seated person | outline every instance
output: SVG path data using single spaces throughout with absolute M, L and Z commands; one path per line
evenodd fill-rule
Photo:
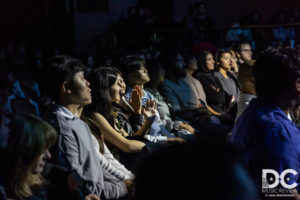
M 139 86 L 135 86 L 132 92 L 129 102 L 125 99 L 126 85 L 123 80 L 121 72 L 117 71 L 121 78 L 120 84 L 122 89 L 121 92 L 121 97 L 119 101 L 113 103 L 113 109 L 117 114 L 117 118 L 122 128 L 131 136 L 135 136 L 136 132 L 134 131 L 139 131 L 144 123 L 144 119 L 143 115 L 138 114 L 141 113 L 145 113 L 149 109 L 144 109 L 148 107 L 149 103 L 153 102 L 156 108 L 157 106 L 156 101 L 150 100 L 145 101 L 147 106 L 143 107 L 142 102 L 142 90 Z M 169 143 L 174 142 L 183 142 L 183 139 L 179 138 L 163 136 L 161 135 L 157 135 L 153 136 L 148 133 L 145 138 L 152 142 L 157 143 L 163 144 L 167 142 Z M 156 109 L 153 109 L 153 113 L 155 118 L 157 118 L 156 113 Z M 156 120 L 158 119 L 153 119 Z
M 125 58 L 124 63 L 124 68 L 125 76 L 129 86 L 125 95 L 127 101 L 129 101 L 131 97 L 132 91 L 133 86 L 137 86 L 142 89 L 141 90 L 141 94 L 142 104 L 144 106 L 147 100 L 154 100 L 154 98 L 150 93 L 143 89 L 145 84 L 150 81 L 149 75 L 145 65 L 145 60 L 140 58 L 136 56 L 129 56 Z M 174 137 L 174 135 L 167 130 L 163 125 L 161 122 L 159 113 L 157 111 L 157 117 L 153 124 L 152 125 L 150 130 L 149 135 L 155 136 L 160 135 L 170 137 Z M 179 137 L 177 141 L 182 141 Z
M 88 79 L 91 84 L 93 102 L 83 110 L 85 116 L 92 122 L 91 124 L 103 133 L 104 139 L 108 142 L 108 146 L 113 153 L 118 155 L 121 163 L 125 165 L 127 169 L 134 171 L 139 159 L 146 155 L 148 149 L 146 145 L 149 141 L 144 138 L 148 132 L 154 119 L 155 112 L 153 106 L 155 105 L 150 103 L 145 108 L 143 113 L 146 119 L 142 127 L 138 131 L 134 133 L 135 138 L 131 139 L 128 133 L 123 129 L 118 120 L 117 114 L 113 109 L 113 103 L 118 103 L 122 97 L 120 95 L 123 90 L 123 86 L 122 84 L 123 80 L 118 72 L 111 68 L 98 68 L 89 73 Z M 131 161 L 130 158 L 134 158 Z
M 292 122 L 288 117 L 289 112 L 300 105 L 300 74 L 299 49 L 295 49 L 288 47 L 282 47 L 274 48 L 270 47 L 261 54 L 256 61 L 253 67 L 253 75 L 255 79 L 255 87 L 257 98 L 252 100 L 237 121 L 230 137 L 231 142 L 237 146 L 243 154 L 243 161 L 245 166 L 252 176 L 260 193 L 262 199 L 268 199 L 265 192 L 262 188 L 264 186 L 271 186 L 272 190 L 267 192 L 268 195 L 278 195 L 285 197 L 284 195 L 294 195 L 290 189 L 300 190 L 300 167 L 300 145 L 300 131 L 297 125 Z M 276 186 L 269 176 L 264 178 L 263 170 L 271 169 L 277 172 L 279 175 L 286 170 L 293 171 L 286 174 L 280 182 L 284 181 L 285 185 L 279 184 Z
M 58 133 L 58 141 L 51 150 L 53 155 L 53 162 L 59 165 L 75 171 L 84 181 L 83 188 L 85 193 L 94 193 L 99 197 L 104 199 L 117 198 L 123 197 L 132 190 L 132 179 L 121 180 L 101 165 L 101 161 L 94 146 L 92 134 L 87 124 L 80 119 L 80 108 L 91 103 L 91 90 L 89 87 L 90 83 L 84 78 L 84 71 L 85 65 L 80 61 L 74 58 L 66 56 L 56 56 L 51 59 L 46 67 L 44 80 L 41 84 L 43 91 L 47 91 L 48 96 L 56 103 L 47 113 L 46 118 L 56 129 Z
M 197 61 L 193 55 L 186 54 L 186 61 L 184 67 L 184 69 L 186 73 L 185 77 L 180 78 L 179 81 L 188 92 L 187 93 L 187 97 L 190 98 L 190 102 L 191 104 L 195 104 L 195 106 L 199 106 L 200 105 L 206 107 L 212 114 L 217 115 L 221 115 L 221 114 L 213 109 L 207 104 L 206 97 L 202 84 L 196 79 L 193 76 L 194 72 L 198 69 L 198 65 Z
M 17 116 L 12 122 L 10 131 L 11 135 L 9 143 L 6 150 L 6 163 L 3 171 L 1 171 L 3 177 L 3 181 L 8 198 L 19 199 L 37 198 L 42 199 L 47 199 L 47 195 L 44 188 L 45 184 L 41 178 L 41 173 L 45 165 L 45 160 L 50 158 L 51 156 L 48 150 L 55 142 L 57 137 L 56 131 L 54 129 L 51 125 L 43 121 L 32 115 L 25 115 Z
M 145 85 L 145 90 L 151 94 L 158 105 L 157 110 L 159 113 L 162 124 L 166 127 L 168 131 L 173 132 L 179 136 L 180 137 L 184 137 L 184 135 L 194 134 L 196 130 L 190 125 L 187 123 L 180 120 L 175 120 L 176 117 L 172 111 L 162 95 L 161 94 L 158 89 L 161 85 L 164 80 L 164 70 L 158 60 L 153 59 L 147 63 L 148 67 L 149 67 L 148 71 L 150 78 L 150 82 Z
M 242 41 L 238 43 L 237 43 L 235 51 L 235 53 L 237 57 L 237 61 L 238 65 L 240 65 L 246 61 L 251 61 L 252 59 L 252 54 L 253 54 L 251 46 L 249 42 L 246 42 Z
M 203 105 L 206 109 L 212 113 L 212 118 L 214 117 L 220 121 L 220 123 L 225 124 L 232 126 L 233 126 L 234 122 L 234 120 L 232 116 L 227 113 L 220 113 L 214 110 L 207 102 L 205 93 L 202 85 L 201 82 L 193 77 L 194 72 L 198 69 L 198 65 L 197 61 L 193 55 L 186 54 L 186 59 L 187 61 L 185 67 L 186 75 L 185 77 L 180 79 L 184 85 L 189 91 L 190 97 L 196 103 Z
M 211 112 L 207 109 L 205 101 L 196 98 L 196 96 L 186 83 L 185 83 L 183 78 L 186 76 L 186 72 L 184 68 L 185 64 L 184 60 L 181 54 L 178 50 L 171 50 L 161 57 L 164 65 L 166 68 L 166 79 L 163 83 L 162 88 L 163 93 L 166 97 L 168 101 L 171 105 L 176 115 L 187 121 L 191 122 L 194 127 L 198 129 L 201 134 L 201 128 L 203 133 L 211 132 L 221 134 L 219 135 L 227 134 L 231 130 L 231 126 L 221 125 L 220 121 L 217 117 L 213 116 Z
M 121 180 L 132 179 L 134 179 L 134 174 L 130 171 L 115 158 L 106 145 L 104 139 L 104 137 L 101 131 L 95 125 L 93 121 L 89 118 L 81 114 L 83 109 L 83 107 L 81 107 L 79 111 L 79 112 L 81 119 L 87 123 L 93 135 L 92 136 L 95 148 L 98 156 L 104 169 L 108 170 L 109 172 Z
M 79 195 L 81 180 L 76 173 L 46 162 L 51 156 L 48 149 L 55 143 L 57 136 L 56 132 L 51 125 L 31 114 L 22 114 L 15 117 L 10 125 L 11 137 L 7 148 L 5 157 L 1 157 L 9 162 L 4 164 L 1 176 L 4 182 L 8 197 L 8 198 L 25 199 L 55 199 L 80 198 L 84 197 Z M 89 194 L 85 198 L 86 200 L 90 199 L 99 200 L 97 196 Z M 58 184 L 61 188 L 57 189 Z M 20 153 L 20 151 L 25 152 L 27 153 Z
M 222 88 L 227 94 L 228 95 L 233 97 L 235 102 L 239 99 L 240 92 L 237 80 L 236 75 L 230 72 L 231 66 L 231 55 L 229 51 L 221 50 L 219 50 L 216 55 L 216 63 L 217 71 L 214 72 L 214 76 L 221 84 Z
M 254 64 L 254 61 L 250 62 L 251 61 L 246 61 L 242 64 L 241 65 L 238 74 L 238 80 L 241 90 L 240 97 L 237 104 L 237 112 L 235 120 L 236 121 L 239 117 L 242 114 L 249 104 L 250 101 L 254 98 L 256 98 L 256 94 L 254 84 L 255 81 L 252 73 L 252 69 Z
M 215 68 L 215 61 L 213 55 L 210 51 L 201 51 L 196 58 L 197 58 L 198 64 L 198 69 L 199 70 L 194 73 L 194 77 L 200 81 L 202 85 L 206 95 L 206 100 L 209 105 L 217 112 L 224 114 L 229 112 L 229 105 L 230 97 L 226 95 L 226 94 L 222 88 L 221 84 L 213 75 Z

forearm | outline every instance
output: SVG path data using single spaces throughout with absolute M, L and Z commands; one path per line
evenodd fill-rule
M 153 122 L 153 120 L 149 119 L 147 119 L 142 126 L 134 135 L 139 135 L 143 137 L 148 133 L 151 127 L 151 125 Z
M 85 193 L 88 194 L 95 194 L 102 199 L 118 199 L 127 195 L 128 191 L 124 182 L 122 181 L 118 181 L 117 183 L 114 179 L 112 182 L 111 177 L 113 176 L 109 175 L 106 171 L 106 174 L 109 176 L 104 175 L 103 180 L 103 182 L 87 181 L 85 185 Z
M 217 112 L 211 108 L 211 107 L 207 105 L 207 109 L 214 115 L 222 115 L 218 112 Z

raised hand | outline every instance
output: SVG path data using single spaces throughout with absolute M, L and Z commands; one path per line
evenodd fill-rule
M 134 111 L 135 114 L 141 114 L 142 112 L 142 90 L 139 86 L 135 86 L 133 90 L 132 91 L 132 92 L 129 102 Z
M 149 100 L 149 98 L 146 102 L 146 104 L 144 108 L 143 106 L 142 113 L 144 114 L 145 118 L 151 118 L 149 117 L 155 116 L 157 107 L 157 103 L 153 100 Z

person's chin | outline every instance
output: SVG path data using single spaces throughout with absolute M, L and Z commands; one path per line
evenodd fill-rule
M 92 99 L 91 98 L 87 98 L 89 99 L 86 99 L 82 105 L 84 106 L 88 105 L 92 103 Z

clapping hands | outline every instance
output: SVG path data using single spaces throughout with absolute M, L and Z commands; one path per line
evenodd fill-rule
M 132 91 L 132 92 L 129 102 L 131 106 L 132 107 L 135 114 L 141 114 L 142 112 L 142 99 L 143 93 L 142 89 L 138 86 L 136 85 Z
M 145 118 L 150 118 L 155 117 L 157 107 L 157 103 L 153 100 L 148 99 L 146 102 L 146 104 L 144 108 L 143 106 L 142 113 L 144 114 Z

